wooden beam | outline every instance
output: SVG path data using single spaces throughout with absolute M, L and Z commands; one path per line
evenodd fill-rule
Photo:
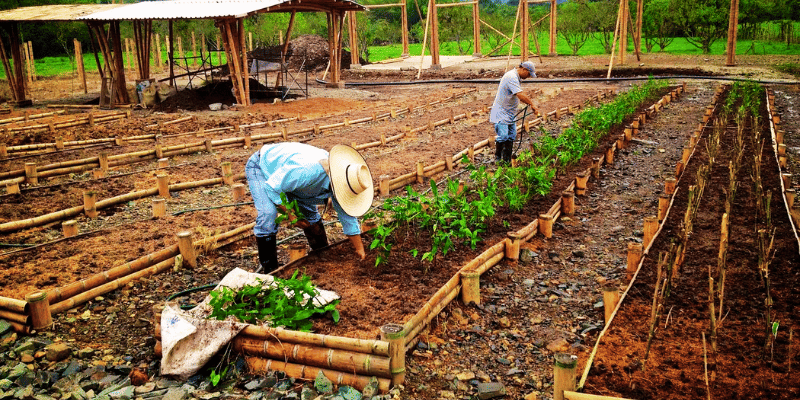
M 736 39 L 738 27 L 739 0 L 731 0 L 729 15 L 728 35 L 726 49 L 726 66 L 735 66 L 736 64 L 735 56 L 736 52 Z
M 110 28 L 109 32 L 111 36 L 114 56 L 113 61 L 114 78 L 116 87 L 115 95 L 117 104 L 126 104 L 130 103 L 130 100 L 127 89 L 124 63 L 123 58 L 123 50 L 121 42 L 121 38 L 120 21 L 112 21 L 110 24 Z
M 243 81 L 245 106 L 251 105 L 250 94 L 249 75 L 249 70 L 246 46 L 245 35 L 244 18 L 238 18 L 239 48 L 242 60 L 242 77 Z
M 347 11 L 348 23 L 348 33 L 350 44 L 351 59 L 350 62 L 350 68 L 360 66 L 358 43 L 356 24 L 357 20 L 355 11 Z
M 430 0 L 430 5 L 429 12 L 431 24 L 431 55 L 432 59 L 430 68 L 433 70 L 441 69 L 439 39 L 439 34 L 438 13 L 436 4 L 436 0 Z
M 393 3 L 391 4 L 384 4 L 368 5 L 364 5 L 365 8 L 369 10 L 372 9 L 384 8 L 388 7 L 405 6 L 405 3 Z M 352 11 L 347 11 L 350 12 Z
M 19 30 L 17 23 L 11 23 L 11 39 L 10 44 L 14 70 L 14 78 L 16 81 L 16 88 L 17 92 L 16 101 L 19 103 L 27 100 L 26 92 L 27 92 L 21 52 Z
M 436 4 L 437 9 L 438 8 L 442 8 L 458 6 L 467 5 L 472 5 L 479 4 L 475 1 L 469 1 L 471 2 L 466 2 L 448 3 Z
M 520 17 L 522 20 L 520 32 L 521 38 L 521 62 L 527 61 L 529 57 L 529 25 L 530 25 L 528 4 L 527 0 L 520 0 L 521 10 Z
M 171 87 L 175 87 L 174 60 L 174 39 L 173 24 L 173 20 L 169 19 L 168 22 L 168 34 L 170 39 L 169 42 L 168 52 L 167 57 L 168 55 L 169 73 L 169 79 Z
M 481 47 L 480 26 L 480 22 L 479 5 L 477 1 L 473 3 L 472 11 L 473 25 L 473 34 L 474 48 L 473 57 L 481 57 Z
M 556 0 L 550 0 L 550 19 L 549 56 L 557 56 L 557 29 L 556 25 L 557 21 L 557 4 Z
M 2 59 L 3 66 L 8 80 L 11 93 L 13 101 L 18 101 L 17 97 L 16 80 L 12 73 L 9 61 L 6 52 L 4 43 L 0 39 L 0 56 Z

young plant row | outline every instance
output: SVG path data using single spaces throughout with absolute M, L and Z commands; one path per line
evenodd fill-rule
M 374 230 L 370 249 L 377 250 L 376 266 L 386 262 L 397 240 L 408 235 L 428 235 L 432 238 L 431 247 L 427 249 L 412 249 L 411 254 L 425 262 L 426 269 L 435 264 L 438 254 L 444 256 L 459 243 L 475 249 L 487 227 L 487 223 L 495 214 L 498 206 L 507 205 L 510 211 L 519 212 L 531 199 L 549 194 L 557 168 L 573 164 L 595 148 L 603 137 L 637 111 L 643 102 L 656 97 L 667 86 L 666 82 L 650 80 L 641 86 L 635 86 L 629 91 L 620 95 L 612 102 L 596 108 L 588 108 L 576 116 L 574 125 L 557 137 L 543 136 L 542 141 L 530 145 L 533 151 L 523 151 L 518 156 L 516 166 L 500 166 L 494 171 L 489 171 L 485 166 L 475 167 L 465 156 L 462 162 L 466 163 L 470 174 L 470 186 L 448 178 L 441 187 L 431 179 L 429 195 L 419 193 L 410 187 L 406 187 L 406 195 L 386 199 L 381 210 L 373 214 L 377 217 L 385 221 Z

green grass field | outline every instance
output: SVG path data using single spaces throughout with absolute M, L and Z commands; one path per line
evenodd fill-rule
M 788 47 L 785 43 L 765 41 L 740 40 L 737 44 L 737 54 L 750 54 L 795 55 L 800 54 L 800 44 L 794 44 Z M 77 71 L 76 66 L 72 59 L 66 56 L 35 59 L 36 76 L 46 77 L 58 75 Z M 402 47 L 400 43 L 383 46 L 369 46 L 370 62 L 375 62 L 400 57 L 402 52 Z M 676 38 L 663 52 L 671 54 L 702 54 L 701 50 L 691 45 L 685 38 Z M 593 37 L 579 50 L 577 55 L 583 56 L 608 54 L 598 39 Z M 459 55 L 458 47 L 456 42 L 444 42 L 440 44 L 440 55 Z M 84 54 L 83 61 L 86 71 L 97 71 L 97 65 L 93 54 Z M 564 39 L 560 37 L 557 43 L 557 52 L 561 55 L 571 55 L 572 51 Z M 724 54 L 726 42 L 718 39 L 712 46 L 711 54 L 719 55 Z M 547 53 L 549 40 L 546 35 L 541 35 L 538 40 L 543 53 Z M 421 43 L 414 43 L 409 46 L 410 55 L 417 56 L 421 54 Z M 481 53 L 486 54 L 495 47 L 486 42 L 482 42 Z M 496 50 L 493 55 L 508 55 L 508 45 Z M 473 51 L 468 42 L 462 42 L 462 47 L 467 55 L 471 55 Z M 520 51 L 519 46 L 513 46 L 512 55 L 519 55 Z M 214 66 L 219 63 L 216 55 L 212 55 Z M 5 71 L 0 69 L 0 78 L 5 78 Z M 632 51 L 632 41 L 629 41 L 629 51 Z M 126 57 L 124 66 L 128 67 L 128 61 Z M 222 53 L 222 63 L 226 62 Z M 431 54 L 426 49 L 426 55 Z M 644 44 L 642 50 L 646 52 Z M 654 45 L 654 50 L 659 48 Z

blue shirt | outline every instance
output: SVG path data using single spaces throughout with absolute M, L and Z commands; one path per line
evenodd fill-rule
M 490 118 L 490 122 L 495 123 L 501 123 L 508 124 L 513 123 L 519 101 L 516 94 L 522 91 L 520 83 L 520 78 L 516 67 L 504 74 L 500 81 L 497 93 L 491 109 Z
M 260 150 L 260 156 L 259 163 L 262 170 L 267 177 L 264 188 L 269 199 L 276 205 L 283 204 L 279 193 L 285 193 L 305 204 L 323 204 L 329 198 L 333 198 L 332 203 L 342 225 L 344 234 L 350 236 L 360 234 L 358 219 L 345 213 L 336 199 L 332 194 L 330 179 L 319 161 L 329 159 L 329 152 L 306 144 L 290 142 L 286 143 L 264 145 Z

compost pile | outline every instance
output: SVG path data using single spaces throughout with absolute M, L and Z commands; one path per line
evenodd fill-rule
M 330 56 L 328 41 L 323 37 L 316 35 L 302 35 L 297 38 L 290 41 L 286 55 L 286 60 L 288 64 L 288 69 L 296 71 L 308 71 L 312 72 L 324 70 L 328 64 Z M 270 61 L 279 60 L 283 45 L 278 45 L 265 48 L 258 48 L 248 53 L 248 59 L 257 59 Z M 349 51 L 343 49 L 342 58 L 344 64 L 349 66 L 350 55 Z M 360 60 L 361 65 L 366 64 L 366 61 Z

